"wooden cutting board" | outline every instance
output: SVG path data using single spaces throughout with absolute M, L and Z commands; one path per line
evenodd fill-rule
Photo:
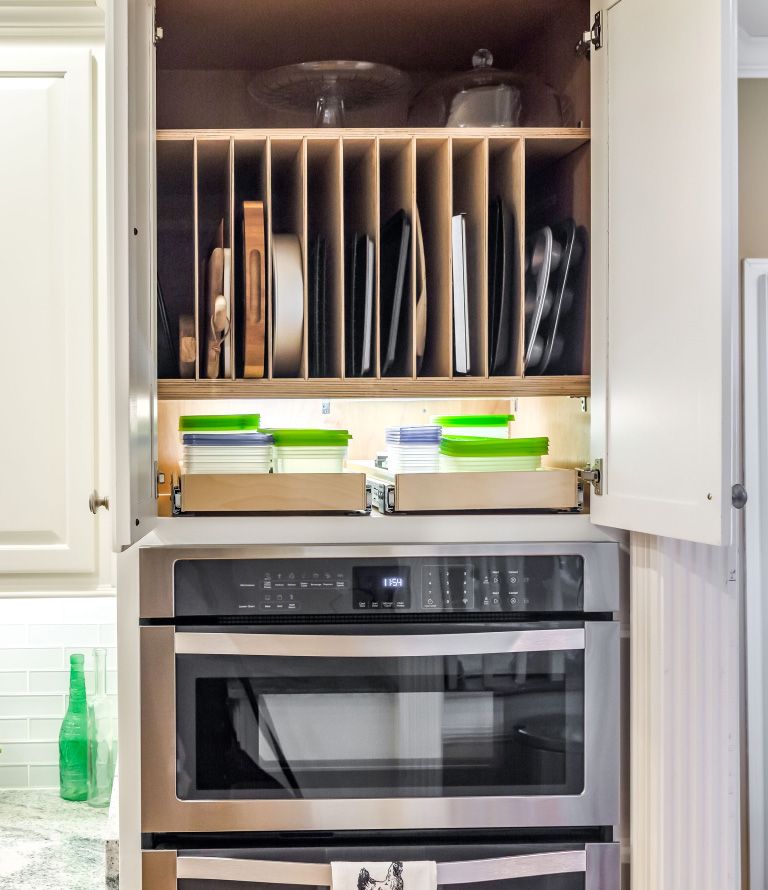
M 243 206 L 243 234 L 244 254 L 243 258 L 244 278 L 243 349 L 245 378 L 261 378 L 265 377 L 266 327 L 266 255 L 264 205 L 262 201 L 244 201 Z

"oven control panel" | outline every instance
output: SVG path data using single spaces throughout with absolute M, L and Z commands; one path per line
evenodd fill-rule
M 326 615 L 388 613 L 395 615 L 441 613 L 520 613 L 581 612 L 584 607 L 584 561 L 581 555 L 469 556 L 388 558 L 224 559 L 179 559 L 174 566 L 174 595 L 176 616 L 277 615 L 281 614 Z

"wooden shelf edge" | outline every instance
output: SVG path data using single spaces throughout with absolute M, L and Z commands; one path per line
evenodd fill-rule
M 162 129 L 155 131 L 158 140 L 225 139 L 234 138 L 238 139 L 293 138 L 310 137 L 317 140 L 346 138 L 397 137 L 411 137 L 441 139 L 453 137 L 458 139 L 484 137 L 500 139 L 518 138 L 533 139 L 578 139 L 589 142 L 591 132 L 589 128 L 566 127 L 556 128 L 503 128 L 489 127 L 437 128 L 353 128 L 231 129 Z
M 166 379 L 158 381 L 158 398 L 162 400 L 294 398 L 313 399 L 333 399 L 420 398 L 424 399 L 473 397 L 478 398 L 541 396 L 566 396 L 581 397 L 590 395 L 590 376 L 521 377 L 404 379 L 354 380 L 320 379 L 312 380 L 290 379 L 232 380 L 180 380 Z

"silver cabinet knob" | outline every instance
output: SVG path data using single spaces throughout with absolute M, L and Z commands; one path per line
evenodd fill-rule
M 98 493 L 94 490 L 89 497 L 89 508 L 91 513 L 95 515 L 97 513 L 98 509 L 102 507 L 107 510 L 109 509 L 109 497 L 100 497 Z

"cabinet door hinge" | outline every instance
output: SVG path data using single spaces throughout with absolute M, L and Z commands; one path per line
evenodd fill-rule
M 159 486 L 165 483 L 165 474 L 159 471 L 158 466 L 158 462 L 156 459 L 154 462 L 154 492 L 153 490 L 154 498 L 157 500 L 159 496 Z
M 585 484 L 591 484 L 594 494 L 600 496 L 603 492 L 602 487 L 603 459 L 596 459 L 592 465 L 583 468 L 579 468 L 577 471 L 580 481 Z
M 599 11 L 594 15 L 593 24 L 590 30 L 583 32 L 575 48 L 576 54 L 589 59 L 592 47 L 598 51 L 602 46 L 602 33 L 601 14 Z
M 156 18 L 156 7 L 153 3 L 152 14 L 152 41 L 154 46 L 157 46 L 158 42 L 164 38 L 163 27 L 157 25 Z

